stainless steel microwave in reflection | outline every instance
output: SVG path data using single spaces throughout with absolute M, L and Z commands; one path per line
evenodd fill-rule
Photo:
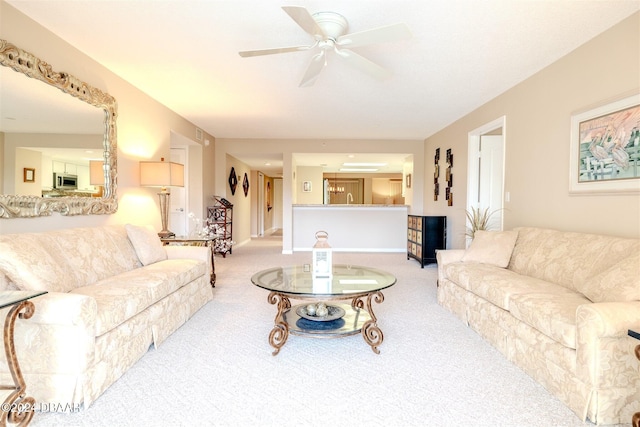
M 77 175 L 68 174 L 62 173 L 54 173 L 53 176 L 54 188 L 61 190 L 76 190 L 78 187 L 78 179 Z

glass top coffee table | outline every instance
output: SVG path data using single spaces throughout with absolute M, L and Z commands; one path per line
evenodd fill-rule
M 252 276 L 251 281 L 255 285 L 269 291 L 268 302 L 277 306 L 278 310 L 275 318 L 274 327 L 269 336 L 269 341 L 274 350 L 272 354 L 276 356 L 286 342 L 290 333 L 295 335 L 322 338 L 331 338 L 347 336 L 361 333 L 365 341 L 375 353 L 379 354 L 378 346 L 383 342 L 383 334 L 377 324 L 377 319 L 372 309 L 372 302 L 381 303 L 385 300 L 381 291 L 396 283 L 396 278 L 391 274 L 374 268 L 350 265 L 334 264 L 332 278 L 314 278 L 308 265 L 278 267 L 260 271 Z M 290 299 L 312 301 L 292 307 Z M 350 304 L 337 303 L 342 300 L 350 300 Z

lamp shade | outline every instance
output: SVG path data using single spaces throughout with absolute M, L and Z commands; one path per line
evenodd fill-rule
M 105 185 L 104 168 L 104 161 L 99 161 L 89 160 L 90 185 Z
M 171 186 L 180 187 L 184 187 L 184 165 L 178 163 L 168 162 L 162 162 L 144 161 L 140 163 L 140 186 L 167 187 Z

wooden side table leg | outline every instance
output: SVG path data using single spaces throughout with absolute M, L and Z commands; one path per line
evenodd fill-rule
M 34 415 L 35 403 L 35 399 L 31 397 L 26 397 L 26 384 L 23 378 L 18 362 L 15 351 L 14 334 L 14 330 L 16 318 L 29 319 L 33 314 L 35 310 L 34 304 L 29 301 L 24 301 L 13 306 L 6 317 L 4 327 L 4 338 L 5 352 L 8 366 L 14 382 L 14 386 L 7 389 L 13 390 L 4 401 L 0 413 L 0 426 L 6 426 L 7 422 L 24 426 L 28 425 Z

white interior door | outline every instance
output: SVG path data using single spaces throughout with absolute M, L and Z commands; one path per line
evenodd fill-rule
M 487 228 L 491 230 L 503 230 L 504 184 L 504 156 L 506 136 L 506 117 L 505 116 L 474 130 L 469 133 L 468 152 L 467 212 L 478 208 L 482 213 L 486 210 L 492 214 Z M 466 239 L 468 245 L 471 239 Z M 471 226 L 467 221 L 466 227 Z
M 170 148 L 170 161 L 173 162 L 185 165 L 185 187 L 171 187 L 171 193 L 169 215 L 169 229 L 174 232 L 177 236 L 184 236 L 189 234 L 188 224 L 187 223 L 188 219 L 186 214 L 187 210 L 188 175 L 187 156 L 185 148 Z
M 502 230 L 503 186 L 503 135 L 481 135 L 479 147 L 479 177 L 478 206 L 482 208 L 488 208 L 492 214 L 488 224 L 488 229 L 493 230 Z

